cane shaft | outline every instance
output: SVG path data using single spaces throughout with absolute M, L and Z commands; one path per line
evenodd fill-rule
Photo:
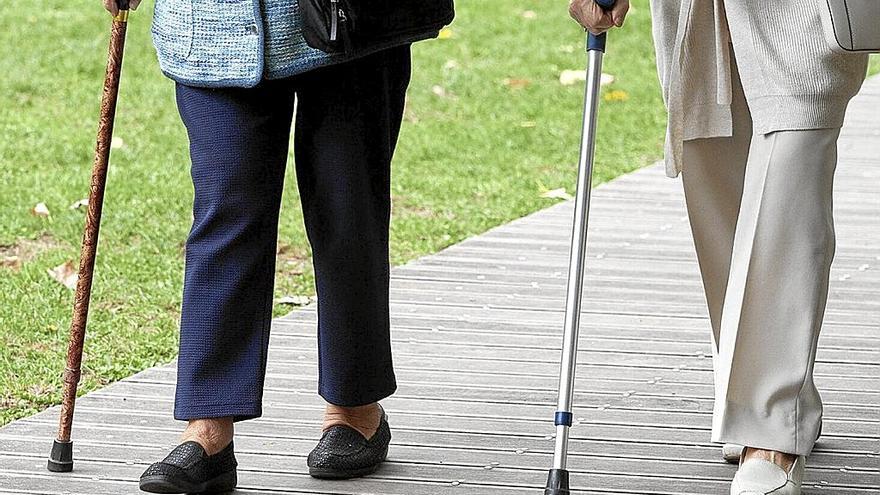
M 95 156 L 92 172 L 87 213 L 81 251 L 77 285 L 75 293 L 73 317 L 71 323 L 66 367 L 63 378 L 63 397 L 58 436 L 59 441 L 66 442 L 70 441 L 75 402 L 81 371 L 83 348 L 87 322 L 96 254 L 113 129 L 126 33 L 128 11 L 125 10 L 115 17 L 112 23 L 108 61 L 103 90 Z

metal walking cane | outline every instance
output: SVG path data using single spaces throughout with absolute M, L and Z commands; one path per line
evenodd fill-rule
M 606 34 L 595 36 L 589 33 L 586 43 L 588 59 L 582 133 L 572 234 L 564 325 L 564 337 L 561 360 L 557 409 L 555 414 L 556 436 L 553 465 L 549 473 L 544 495 L 569 495 L 569 473 L 567 469 L 569 430 L 572 424 L 572 406 L 577 356 L 577 351 L 587 238 L 592 175 L 596 132 L 597 112 L 602 64 L 605 47 Z M 607 10 L 614 6 L 615 0 L 594 0 L 598 5 Z
M 68 472 L 73 470 L 73 456 L 71 434 L 77 389 L 81 374 L 82 356 L 91 292 L 110 150 L 115 115 L 129 10 L 129 0 L 117 0 L 119 11 L 112 21 L 108 60 L 102 98 L 95 156 L 92 173 L 86 220 L 81 250 L 78 278 L 74 299 L 73 317 L 71 322 L 66 367 L 63 374 L 63 395 L 58 434 L 52 448 L 48 462 L 48 470 L 55 472 Z

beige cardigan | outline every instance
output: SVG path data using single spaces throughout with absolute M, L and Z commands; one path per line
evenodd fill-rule
M 782 130 L 832 128 L 842 125 L 847 103 L 858 91 L 864 79 L 867 67 L 867 54 L 844 54 L 832 51 L 822 32 L 823 0 L 651 0 L 658 73 L 669 115 L 665 151 L 668 176 L 675 177 L 682 169 L 682 141 L 693 139 L 730 136 L 732 129 L 730 108 L 731 94 L 731 58 L 735 59 L 752 116 L 754 133 L 765 133 Z

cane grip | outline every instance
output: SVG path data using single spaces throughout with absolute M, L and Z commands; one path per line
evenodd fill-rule
M 599 35 L 588 34 L 587 47 L 587 51 L 596 50 L 604 52 L 606 43 L 606 32 Z M 617 0 L 594 0 L 599 6 L 605 10 L 608 10 L 613 8 Z

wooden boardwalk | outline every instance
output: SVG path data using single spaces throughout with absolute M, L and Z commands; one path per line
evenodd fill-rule
M 344 482 L 316 481 L 306 475 L 305 456 L 316 441 L 322 405 L 316 395 L 315 310 L 309 307 L 274 322 L 263 418 L 237 428 L 241 494 L 519 495 L 541 493 L 553 446 L 552 425 L 561 332 L 571 204 L 565 202 L 393 270 L 392 297 L 395 355 L 400 385 L 397 395 L 386 401 L 394 436 L 389 462 L 370 478 Z M 665 178 L 656 165 L 595 189 L 587 279 L 570 465 L 576 494 L 725 494 L 735 468 L 721 462 L 719 447 L 709 442 L 712 399 L 709 327 L 679 182 Z M 815 371 L 826 405 L 824 435 L 808 463 L 806 494 L 880 494 L 880 79 L 874 77 L 853 104 L 841 142 L 836 204 L 839 241 L 825 328 Z M 171 420 L 175 371 L 172 365 L 150 369 L 80 399 L 75 430 L 76 471 L 66 475 L 50 475 L 44 468 L 58 413 L 55 408 L 0 428 L 0 493 L 37 494 L 135 494 L 140 472 L 174 445 L 182 425 Z

